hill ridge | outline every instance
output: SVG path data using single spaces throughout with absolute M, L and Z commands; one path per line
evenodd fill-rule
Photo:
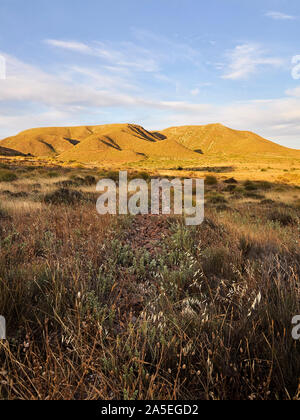
M 18 134 L 0 141 L 0 147 L 12 150 L 17 153 L 28 154 L 38 157 L 56 157 L 63 161 L 76 161 L 84 163 L 110 162 L 123 163 L 135 162 L 146 159 L 201 160 L 202 156 L 211 156 L 218 155 L 223 156 L 246 155 L 267 155 L 289 157 L 300 157 L 300 150 L 287 148 L 264 138 L 257 134 L 250 131 L 236 130 L 219 123 L 203 125 L 195 125 L 175 126 L 159 131 L 149 131 L 140 125 L 132 123 L 124 123 L 122 124 L 88 125 L 78 126 L 33 128 L 22 131 Z

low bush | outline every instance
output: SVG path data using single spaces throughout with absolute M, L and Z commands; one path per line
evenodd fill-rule
M 78 204 L 83 201 L 84 201 L 84 197 L 82 193 L 78 191 L 65 188 L 61 188 L 59 189 L 46 195 L 45 194 L 44 201 L 45 203 L 49 204 L 62 205 L 60 204 L 73 205 Z
M 257 184 L 258 188 L 264 190 L 264 191 L 271 190 L 272 188 L 272 184 L 270 182 L 266 181 L 259 181 Z
M 212 204 L 226 204 L 228 202 L 224 196 L 220 194 L 216 194 L 208 196 L 207 201 Z
M 55 171 L 51 171 L 47 173 L 46 176 L 51 179 L 52 178 L 56 178 L 60 176 L 61 175 L 57 172 Z
M 218 181 L 216 177 L 211 175 L 209 175 L 205 177 L 205 184 L 210 186 L 217 185 L 218 183 Z
M 254 191 L 258 189 L 258 187 L 254 182 L 250 181 L 246 181 L 244 184 L 244 188 L 248 191 Z
M 8 215 L 7 211 L 2 208 L 1 203 L 0 204 L 0 220 L 6 218 Z
M 273 222 L 276 222 L 283 226 L 287 226 L 294 225 L 297 223 L 297 218 L 294 213 L 287 209 L 282 208 L 278 208 L 271 211 L 269 215 L 268 214 L 268 219 Z
M 18 179 L 17 175 L 9 170 L 4 169 L 0 169 L 0 182 L 12 182 Z
M 244 195 L 246 198 L 250 198 L 258 200 L 262 200 L 266 197 L 264 195 L 251 191 L 246 191 L 245 190 Z
M 236 189 L 237 188 L 236 185 L 228 185 L 225 189 L 226 192 L 234 192 Z
M 238 184 L 238 181 L 234 178 L 230 178 L 226 180 L 223 182 L 226 184 Z

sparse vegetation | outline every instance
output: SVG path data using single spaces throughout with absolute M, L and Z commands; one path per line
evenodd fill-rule
M 16 180 L 17 179 L 17 175 L 11 171 L 10 170 L 0 169 L 0 182 L 12 182 Z
M 75 205 L 80 203 L 83 199 L 83 195 L 79 191 L 67 189 L 68 188 L 62 188 L 50 193 L 45 195 L 44 200 L 45 203 L 58 205 L 61 204 Z
M 19 164 L 18 178 L 13 183 L 0 185 L 0 311 L 7 319 L 7 342 L 0 342 L 0 399 L 197 399 L 203 400 L 236 399 L 299 399 L 300 343 L 293 340 L 290 333 L 292 316 L 300 313 L 299 285 L 300 267 L 299 236 L 299 189 L 281 182 L 276 184 L 236 179 L 228 183 L 217 180 L 206 192 L 207 205 L 205 222 L 198 227 L 186 227 L 181 218 L 160 216 L 114 217 L 97 215 L 95 208 L 95 185 L 99 178 L 113 177 L 118 181 L 119 171 L 84 168 L 38 168 L 28 171 Z M 131 170 L 128 178 L 141 177 L 149 181 L 151 176 L 141 170 Z M 12 174 L 17 170 L 10 164 L 4 170 Z M 58 176 L 49 179 L 47 173 L 56 171 Z
M 289 209 L 279 208 L 271 211 L 271 212 L 268 216 L 270 220 L 274 222 L 278 222 L 279 224 L 284 226 L 295 225 L 297 224 L 298 220 L 297 216 Z
M 218 184 L 218 181 L 216 177 L 211 175 L 209 175 L 205 177 L 205 184 L 209 186 L 216 185 Z
M 212 194 L 212 192 L 208 197 L 208 202 L 212 204 L 225 204 L 227 203 L 227 199 L 221 194 L 216 193 Z
M 257 184 L 253 182 L 248 180 L 248 181 L 245 182 L 244 185 L 245 190 L 250 191 L 256 191 L 258 188 Z

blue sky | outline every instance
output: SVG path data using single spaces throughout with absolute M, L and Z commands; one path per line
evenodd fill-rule
M 39 126 L 97 124 L 120 122 L 138 123 L 149 129 L 159 129 L 177 125 L 220 122 L 233 128 L 251 130 L 287 146 L 300 148 L 300 65 L 300 0 L 209 0 L 84 0 L 0 0 L 0 139 L 24 129 Z

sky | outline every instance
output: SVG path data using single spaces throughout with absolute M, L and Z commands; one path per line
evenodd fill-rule
M 154 130 L 181 125 L 199 125 L 218 122 L 235 129 L 250 130 L 286 146 L 300 149 L 300 4 L 297 0 L 138 0 L 0 0 L 0 139 L 28 128 L 48 126 L 91 125 L 114 123 L 137 123 L 150 130 Z

